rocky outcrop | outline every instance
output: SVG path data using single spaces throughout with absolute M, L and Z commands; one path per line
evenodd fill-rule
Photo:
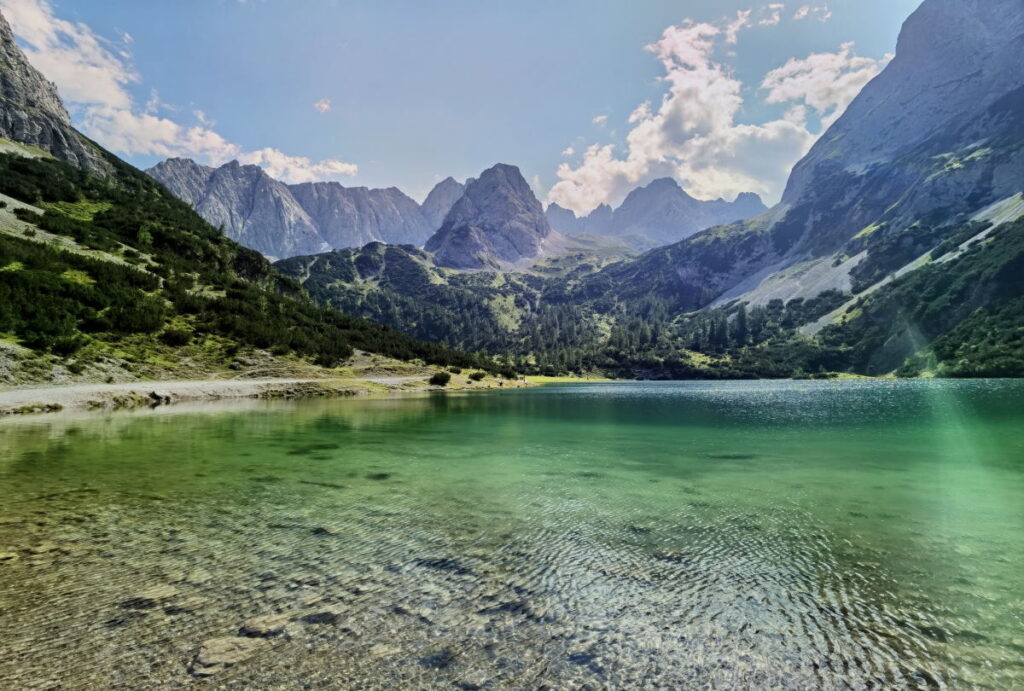
M 39 148 L 55 157 L 79 168 L 104 176 L 110 175 L 113 168 L 99 148 L 75 130 L 54 85 L 31 65 L 15 41 L 11 28 L 0 14 L 0 137 Z
M 469 183 L 463 195 L 454 205 L 438 231 L 426 242 L 425 249 L 434 253 L 437 265 L 459 269 L 475 269 L 513 266 L 523 261 L 537 257 L 541 252 L 544 241 L 552 233 L 540 203 L 518 169 L 507 164 L 499 164 L 483 172 L 480 178 Z
M 256 166 L 244 166 L 234 161 L 217 168 L 211 168 L 187 159 L 168 159 L 146 171 L 178 197 L 190 204 L 208 221 L 242 244 L 272 257 L 283 258 L 380 242 L 421 246 L 438 226 L 430 219 L 438 214 L 446 214 L 462 186 L 450 178 L 434 188 L 423 208 L 397 188 L 373 189 L 362 187 L 345 187 L 333 181 L 287 185 L 272 178 Z
M 767 208 L 756 193 L 740 194 L 733 203 L 722 200 L 700 201 L 690 196 L 671 178 L 661 178 L 634 190 L 628 195 L 621 206 L 613 211 L 608 205 L 601 205 L 587 216 L 578 219 L 572 211 L 550 204 L 546 213 L 552 228 L 566 234 L 585 234 L 626 236 L 639 236 L 654 244 L 664 245 L 676 242 L 695 233 L 701 229 L 748 219 L 763 213 Z

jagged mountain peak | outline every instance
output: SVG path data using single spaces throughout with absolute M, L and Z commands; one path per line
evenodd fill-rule
M 437 264 L 452 268 L 473 269 L 512 264 L 536 257 L 540 253 L 544 239 L 550 235 L 551 228 L 544 214 L 543 208 L 518 168 L 512 165 L 499 163 L 481 173 L 480 177 L 467 183 L 464 193 L 452 207 L 439 230 L 427 241 L 426 250 L 434 252 Z

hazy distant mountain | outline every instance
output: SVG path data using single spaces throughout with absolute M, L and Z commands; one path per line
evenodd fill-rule
M 624 236 L 641 236 L 658 245 L 671 244 L 687 237 L 702 229 L 747 219 L 762 214 L 767 208 L 755 193 L 740 194 L 733 203 L 722 200 L 700 201 L 690 196 L 672 178 L 662 178 L 634 190 L 627 196 L 622 205 L 613 211 L 606 205 L 601 205 L 586 217 L 577 218 L 574 213 L 555 204 L 550 205 L 546 213 L 552 228 L 566 234 L 589 234 Z
M 440 225 L 434 218 L 445 215 L 461 192 L 461 185 L 449 178 L 433 189 L 423 207 L 396 188 L 376 189 L 343 186 L 333 181 L 287 185 L 271 178 L 260 168 L 232 162 L 215 169 L 200 165 L 188 159 L 169 159 L 146 171 L 177 196 L 190 204 L 213 225 L 223 226 L 228 236 L 269 256 L 287 257 L 349 247 L 358 247 L 370 242 L 421 245 Z
M 611 235 L 613 212 L 610 206 L 602 204 L 585 217 L 577 217 L 573 211 L 564 208 L 556 203 L 551 203 L 546 210 L 546 216 L 553 230 L 570 235 L 588 234 L 601 235 Z
M 469 182 L 464 193 L 449 211 L 441 227 L 426 243 L 425 249 L 434 253 L 438 266 L 462 269 L 475 269 L 515 264 L 522 260 L 537 257 L 541 252 L 543 241 L 552 233 L 540 203 L 518 169 L 507 164 L 498 164 L 482 173 L 479 179 Z
M 421 207 L 423 213 L 433 232 L 441 227 L 445 217 L 455 203 L 463 194 L 465 190 L 465 184 L 460 183 L 452 178 L 448 177 L 436 185 L 427 196 Z
M 114 170 L 101 151 L 72 127 L 68 113 L 57 93 L 56 87 L 29 63 L 15 41 L 10 27 L 5 18 L 0 14 L 0 137 L 39 148 L 70 164 L 103 176 L 109 175 Z

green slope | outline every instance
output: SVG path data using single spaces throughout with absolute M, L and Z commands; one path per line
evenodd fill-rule
M 436 364 L 496 369 L 493 363 L 416 339 L 368 321 L 316 306 L 306 297 L 297 283 L 278 274 L 262 256 L 229 240 L 151 178 L 107 154 L 116 174 L 105 181 L 54 159 L 0 153 L 0 193 L 7 197 L 0 214 L 0 337 L 30 350 L 32 354 L 65 359 L 78 369 L 109 357 L 138 365 L 141 372 L 201 369 L 234 362 L 240 350 L 269 349 L 278 357 L 334 368 L 357 348 L 405 360 L 417 358 Z

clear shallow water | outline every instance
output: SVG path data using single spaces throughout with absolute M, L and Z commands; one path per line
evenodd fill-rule
M 700 687 L 973 687 L 1003 689 L 1024 686 L 1024 382 L 689 383 L 584 385 L 492 394 L 266 404 L 69 419 L 0 422 L 0 675 L 4 688 L 91 687 L 173 688 L 194 683 L 251 687 Z M 267 640 L 257 654 L 202 683 L 189 672 L 198 649 L 208 639 L 234 635 L 253 616 L 287 613 L 287 633 Z

